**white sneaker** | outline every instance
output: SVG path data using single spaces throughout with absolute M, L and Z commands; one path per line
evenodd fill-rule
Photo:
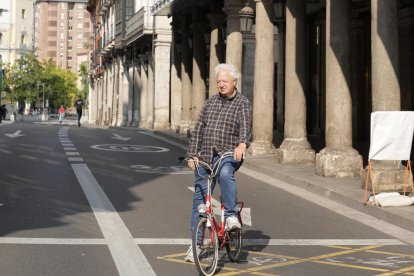
M 192 246 L 190 246 L 187 252 L 187 254 L 184 259 L 186 263 L 187 262 L 194 263 L 193 249 Z
M 232 230 L 241 229 L 241 225 L 237 217 L 235 216 L 231 216 L 226 219 L 226 225 L 225 230 L 228 231 Z

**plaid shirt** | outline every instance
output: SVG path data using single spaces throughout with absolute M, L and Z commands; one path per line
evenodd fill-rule
M 249 146 L 251 138 L 252 114 L 252 108 L 248 99 L 243 95 L 236 91 L 236 95 L 231 98 L 222 97 L 219 93 L 209 98 L 206 102 L 198 118 L 189 143 L 188 154 L 189 157 L 196 156 L 210 164 L 212 160 L 214 153 L 222 154 L 227 151 L 233 151 L 237 147 L 239 143 L 244 143 Z

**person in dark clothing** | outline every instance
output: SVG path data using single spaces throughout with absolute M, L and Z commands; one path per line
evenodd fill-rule
M 0 117 L 1 115 L 0 121 L 1 123 L 1 120 L 5 120 L 6 118 L 6 114 L 7 116 L 8 111 L 5 105 L 4 104 L 0 106 Z
M 82 115 L 82 111 L 84 103 L 84 102 L 81 96 L 79 95 L 77 100 L 75 101 L 74 105 L 76 108 L 78 124 L 78 127 L 82 126 L 81 125 L 80 120 Z

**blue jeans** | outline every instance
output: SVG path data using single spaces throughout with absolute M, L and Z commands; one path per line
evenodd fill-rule
M 225 210 L 225 217 L 236 216 L 238 212 L 237 203 L 237 186 L 235 181 L 234 174 L 239 168 L 243 162 L 234 160 L 233 157 L 227 157 L 222 160 L 220 168 L 218 173 L 212 184 L 212 190 L 213 192 L 217 179 L 221 187 L 221 197 Z M 196 222 L 199 216 L 198 207 L 200 203 L 205 203 L 205 198 L 207 191 L 207 179 L 202 179 L 195 170 L 195 191 L 193 197 L 193 203 L 191 219 L 191 233 L 193 230 Z M 207 175 L 210 173 L 205 168 L 200 166 L 199 171 L 201 175 Z M 213 158 L 213 163 L 220 158 L 217 154 Z

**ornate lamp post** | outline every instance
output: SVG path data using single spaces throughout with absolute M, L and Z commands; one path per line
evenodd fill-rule
M 239 14 L 240 26 L 240 31 L 243 32 L 251 32 L 253 24 L 254 18 L 254 13 L 253 9 L 249 6 L 249 2 L 247 1 L 244 8 L 240 10 Z

